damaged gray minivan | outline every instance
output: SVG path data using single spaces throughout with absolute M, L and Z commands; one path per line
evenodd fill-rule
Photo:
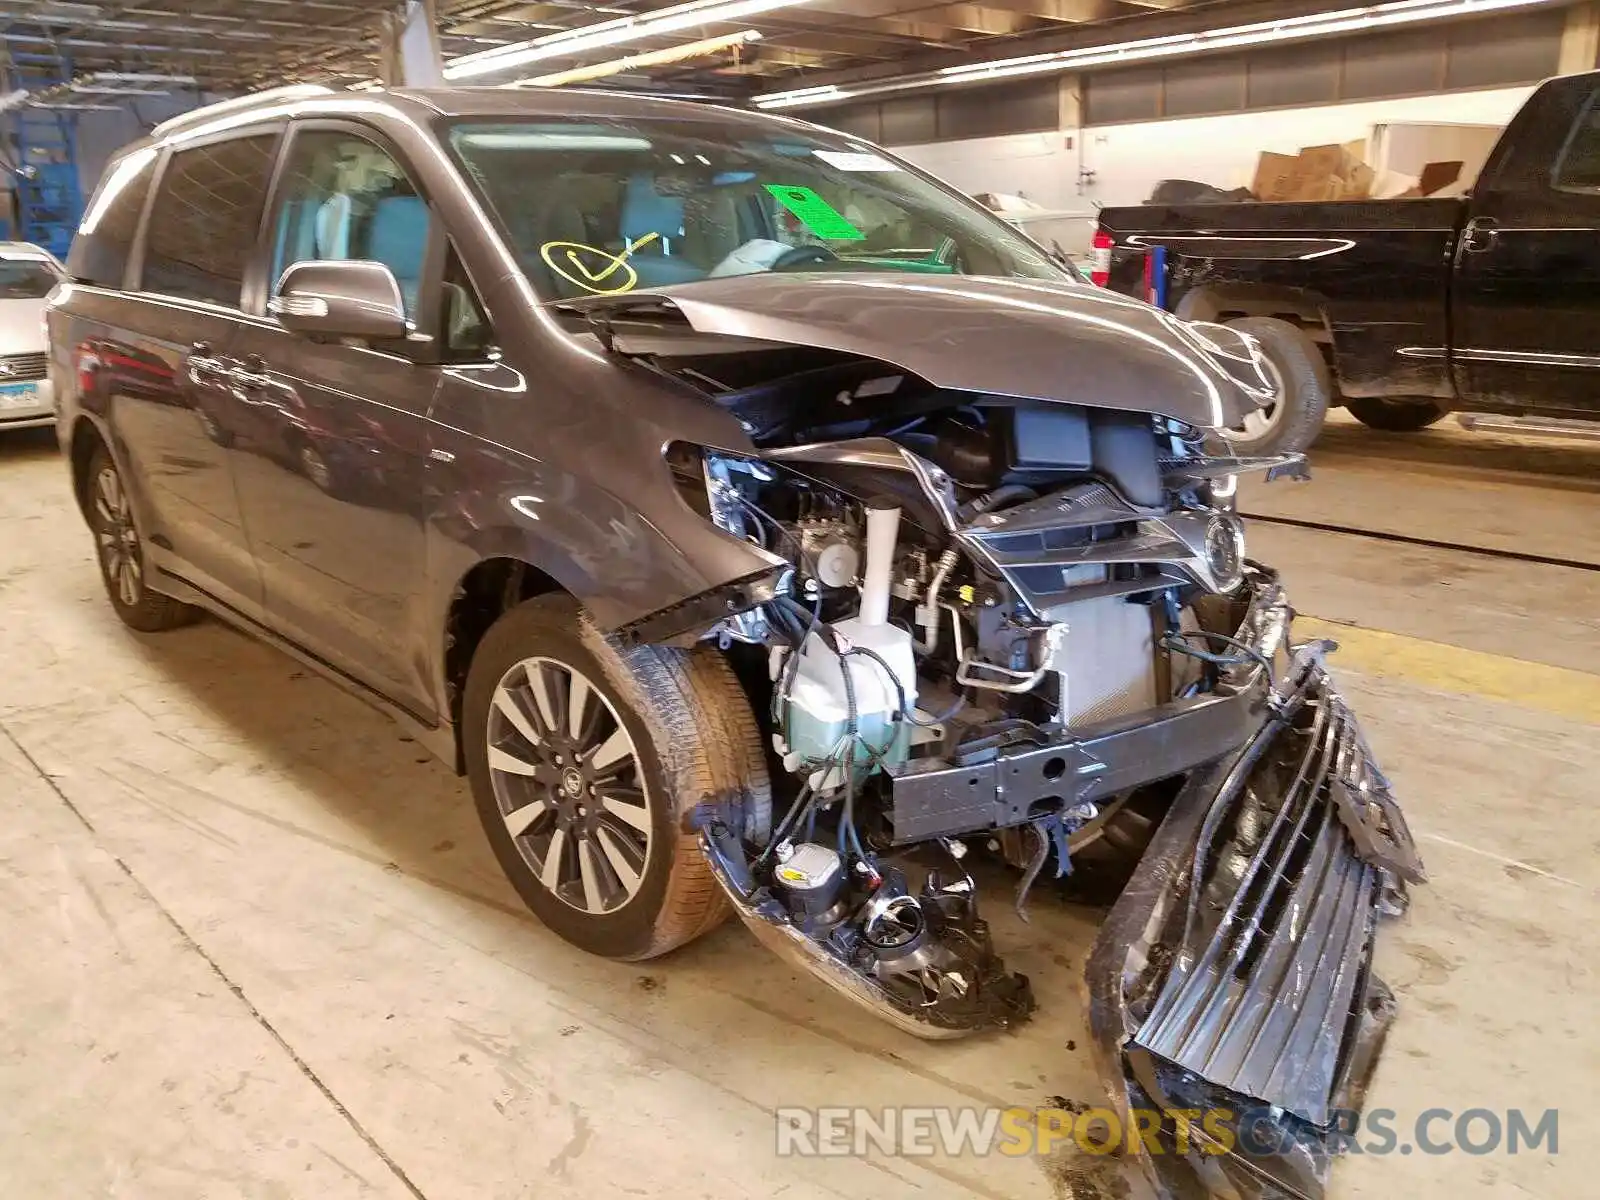
M 383 706 L 468 776 L 490 843 L 531 910 L 578 947 L 627 960 L 666 953 L 735 913 L 766 945 L 902 1029 L 937 1039 L 1002 1028 L 1063 1003 L 1007 969 L 979 911 L 971 856 L 1003 857 L 1016 871 L 1015 905 L 1091 856 L 1125 855 L 1131 872 L 1087 966 L 1092 1023 L 1115 1100 L 1136 1108 L 1265 1110 L 1280 1135 L 1270 1156 L 1162 1130 L 1164 1150 L 1129 1163 L 1162 1195 L 1316 1195 L 1340 1112 L 1357 1106 L 1393 1002 L 1370 968 L 1376 928 L 1422 872 L 1402 816 L 1324 662 L 1327 643 L 1295 644 L 1291 608 L 1272 569 L 1249 558 L 1232 498 L 1242 473 L 1301 471 L 1299 459 L 1234 457 L 1222 435 L 1272 395 L 1252 340 L 1099 290 L 982 208 L 871 145 L 796 121 L 620 95 L 482 90 L 346 93 L 305 85 L 214 106 L 167 123 L 117 157 L 90 205 L 48 317 L 63 443 L 113 606 L 137 630 L 171 629 L 205 610 L 258 634 Z

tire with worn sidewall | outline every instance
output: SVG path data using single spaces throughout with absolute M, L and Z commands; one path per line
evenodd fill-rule
M 1396 401 L 1379 398 L 1353 398 L 1347 401 L 1348 410 L 1364 425 L 1380 431 L 1403 433 L 1417 432 L 1435 424 L 1447 415 L 1445 409 L 1430 401 Z
M 152 633 L 173 630 L 196 622 L 201 616 L 200 609 L 154 590 L 149 586 L 150 572 L 148 561 L 144 556 L 144 531 L 137 528 L 137 513 L 133 514 L 135 529 L 139 536 L 141 563 L 139 602 L 133 606 L 125 603 L 115 582 L 108 575 L 99 542 L 99 525 L 95 510 L 97 482 L 102 471 L 108 465 L 117 472 L 123 492 L 127 495 L 127 484 L 108 448 L 101 441 L 91 454 L 83 484 L 82 507 L 86 521 L 96 538 L 94 549 L 96 565 L 111 604 L 124 624 L 139 632 Z
M 1318 344 L 1299 326 L 1277 318 L 1263 317 L 1244 317 L 1228 322 L 1230 326 L 1255 337 L 1278 370 L 1284 384 L 1284 394 L 1279 401 L 1286 409 L 1273 429 L 1261 440 L 1253 442 L 1230 436 L 1230 442 L 1239 452 L 1255 455 L 1303 452 L 1309 448 L 1321 431 L 1334 394 L 1332 374 Z
M 770 785 L 758 725 L 727 661 L 709 647 L 686 650 L 646 646 L 629 649 L 598 631 L 576 601 L 562 595 L 526 601 L 504 614 L 479 644 L 470 667 L 462 708 L 462 739 L 470 784 L 484 829 L 504 872 L 529 908 L 555 933 L 582 949 L 607 958 L 637 961 L 667 953 L 716 927 L 730 912 L 729 904 L 688 823 L 695 806 L 717 798 L 770 808 Z M 487 757 L 488 716 L 496 686 L 514 664 L 537 654 L 579 668 L 612 705 L 634 741 L 644 775 L 653 821 L 649 855 L 639 893 L 617 912 L 597 916 L 578 912 L 544 889 L 508 835 L 491 785 Z

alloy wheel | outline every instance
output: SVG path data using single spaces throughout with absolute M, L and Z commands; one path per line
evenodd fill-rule
M 649 858 L 654 823 L 642 765 L 632 738 L 610 702 L 581 670 L 549 658 L 533 657 L 513 665 L 498 682 L 489 711 L 487 737 L 489 775 L 494 795 L 512 842 L 542 888 L 578 911 L 597 916 L 616 912 L 638 895 Z
M 1270 357 L 1263 355 L 1260 360 L 1261 366 L 1279 400 L 1270 403 L 1247 414 L 1241 424 L 1228 430 L 1231 435 L 1252 443 L 1260 441 L 1269 435 L 1283 419 L 1285 407 L 1281 399 L 1284 389 L 1283 377 L 1277 365 Z
M 316 487 L 325 492 L 331 491 L 333 484 L 332 471 L 326 460 L 316 448 L 308 444 L 302 447 L 300 454 L 301 465 L 307 476 Z
M 96 532 L 103 571 L 124 605 L 133 608 L 141 602 L 143 586 L 141 546 L 132 515 L 131 505 L 115 467 L 108 465 L 102 468 L 95 480 L 94 511 L 97 519 Z

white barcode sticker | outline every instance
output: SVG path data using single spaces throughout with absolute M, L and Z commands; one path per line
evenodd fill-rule
M 902 169 L 881 155 L 865 152 L 842 152 L 817 149 L 813 151 L 814 155 L 840 170 L 854 172 L 893 172 Z

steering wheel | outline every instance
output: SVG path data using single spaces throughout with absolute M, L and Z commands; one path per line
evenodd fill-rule
M 769 269 L 773 271 L 784 271 L 797 269 L 808 265 L 833 263 L 840 261 L 839 257 L 826 247 L 814 243 L 794 247 L 786 251 L 777 258 Z

